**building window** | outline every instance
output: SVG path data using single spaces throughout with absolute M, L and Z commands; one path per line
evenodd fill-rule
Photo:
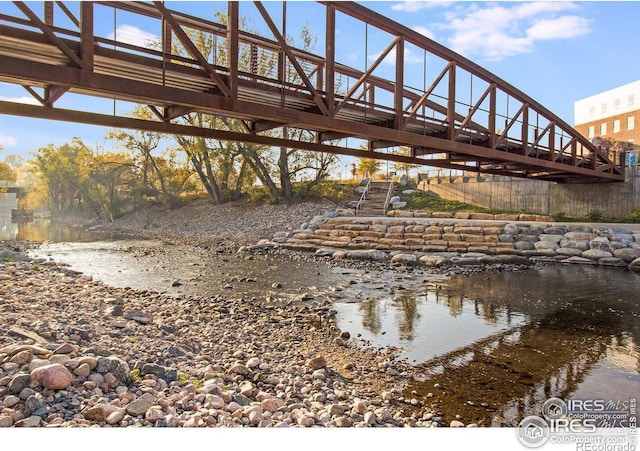
M 614 120 L 613 125 L 613 132 L 616 133 L 620 132 L 620 120 Z
M 591 116 L 595 115 L 595 106 L 590 106 L 589 111 L 589 115 Z
M 603 136 L 607 134 L 607 125 L 606 123 L 602 123 L 600 127 L 600 136 Z
M 588 127 L 588 138 L 591 139 L 595 137 L 595 125 L 594 127 L 593 125 Z
M 635 101 L 635 96 L 634 94 L 630 94 L 628 97 L 628 105 L 630 106 L 634 105 Z
M 607 109 L 607 107 L 606 103 L 602 103 L 601 106 L 601 113 L 606 113 Z
M 627 130 L 633 130 L 635 126 L 635 117 L 633 116 L 631 116 L 627 118 Z
M 614 109 L 616 109 L 616 110 L 620 108 L 620 100 L 619 98 L 614 100 Z

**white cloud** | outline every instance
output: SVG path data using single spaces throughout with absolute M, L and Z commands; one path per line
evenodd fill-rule
M 413 26 L 413 30 L 421 34 L 430 39 L 435 40 L 435 35 L 431 30 L 426 28 L 427 27 L 419 26 Z
M 394 10 L 406 12 L 414 12 L 419 11 L 424 9 L 428 9 L 438 7 L 444 7 L 448 6 L 454 2 L 448 1 L 434 1 L 436 0 L 428 1 L 430 0 L 422 1 L 414 1 L 410 0 L 406 1 L 392 5 L 392 9 Z
M 576 16 L 563 16 L 558 18 L 542 20 L 530 27 L 527 31 L 527 35 L 530 39 L 539 40 L 562 39 L 569 39 L 581 36 L 590 32 L 589 21 L 584 18 Z
M 12 137 L 13 136 L 0 135 L 0 146 L 7 146 L 7 147 L 16 145 L 18 143 L 17 142 L 16 138 Z
M 41 105 L 34 97 L 28 96 L 16 97 L 12 97 L 0 96 L 0 100 L 5 101 L 19 103 L 37 105 Z
M 536 41 L 575 38 L 591 32 L 588 19 L 574 15 L 561 15 L 564 11 L 577 9 L 576 4 L 569 2 L 529 2 L 521 4 L 500 4 L 492 3 L 487 6 L 475 4 L 467 9 L 458 8 L 445 14 L 447 22 L 439 25 L 439 27 L 450 32 L 447 43 L 452 49 L 467 56 L 476 55 L 491 60 L 500 60 L 506 57 L 533 51 Z
M 159 41 L 160 37 L 132 25 L 122 24 L 117 27 L 115 33 L 108 34 L 108 39 L 114 40 L 125 43 L 141 47 L 149 47 L 154 43 Z

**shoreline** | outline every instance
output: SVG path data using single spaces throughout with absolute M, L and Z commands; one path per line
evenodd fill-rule
M 396 358 L 397 350 L 364 349 L 335 327 L 329 302 L 294 302 L 276 297 L 267 302 L 230 297 L 170 296 L 153 292 L 108 287 L 56 263 L 30 259 L 14 260 L 4 255 L 1 297 L 3 335 L 0 339 L 0 426 L 86 427 L 98 425 L 102 427 L 167 427 L 257 426 L 261 427 L 446 426 L 432 419 L 436 413 L 424 408 L 425 421 L 416 409 L 416 402 L 401 396 L 405 384 L 412 376 L 412 366 Z M 40 368 L 63 373 L 63 382 L 47 382 L 37 375 Z
M 4 270 L 0 292 L 0 325 L 0 426 L 83 427 L 211 427 L 215 426 L 300 427 L 398 427 L 479 426 L 475 423 L 463 424 L 464 418 L 446 418 L 428 405 L 429 399 L 406 393 L 408 383 L 419 378 L 418 368 L 399 358 L 399 349 L 367 347 L 337 329 L 330 300 L 293 300 L 279 295 L 250 300 L 220 293 L 213 296 L 169 295 L 153 291 L 108 287 L 58 263 L 19 257 L 34 243 L 24 242 L 0 242 L 0 249 L 16 246 L 0 263 Z M 273 234 L 246 221 L 241 228 L 246 234 L 232 236 L 194 235 L 169 225 L 153 230 L 133 226 L 137 221 L 110 223 L 104 230 L 203 248 L 221 254 L 237 253 L 248 246 L 251 252 L 293 254 L 299 258 L 341 267 L 412 273 L 417 267 L 401 262 L 338 259 L 258 243 Z M 419 267 L 425 273 L 448 275 L 519 267 L 519 265 L 502 264 L 473 266 Z M 57 367 L 68 384 L 63 388 L 46 387 L 37 372 L 40 365 Z M 299 218 L 312 210 L 315 218 L 323 213 L 325 207 L 315 204 L 276 224 L 292 233 L 299 228 Z M 173 211 L 173 226 L 181 215 Z

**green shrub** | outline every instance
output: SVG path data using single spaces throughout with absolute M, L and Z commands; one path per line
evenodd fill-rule
M 603 220 L 604 219 L 604 215 L 603 214 L 600 210 L 594 209 L 587 214 L 586 218 L 591 221 L 595 222 L 599 222 Z
M 637 209 L 632 210 L 630 214 L 629 215 L 629 221 L 635 223 L 640 223 L 640 208 L 635 208 Z
M 554 213 L 550 216 L 556 221 L 561 222 L 566 222 L 571 218 L 565 213 L 561 211 L 559 212 Z

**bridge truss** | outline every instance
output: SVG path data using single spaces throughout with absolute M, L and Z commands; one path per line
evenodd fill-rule
M 287 30 L 286 2 L 230 2 L 215 5 L 225 14 L 213 16 L 210 2 L 201 3 L 213 21 L 167 8 L 163 2 L 47 2 L 39 4 L 19 2 L 0 4 L 0 81 L 24 86 L 38 105 L 0 101 L 0 113 L 4 114 L 178 134 L 386 160 L 436 167 L 562 182 L 608 182 L 624 180 L 622 168 L 556 115 L 522 92 L 471 61 L 416 32 L 353 2 L 319 2 L 322 13 L 313 20 L 324 20 L 323 55 L 293 46 Z M 336 50 L 340 42 L 335 21 L 346 21 L 364 30 L 365 38 L 375 33 L 389 40 L 385 49 L 370 58 L 359 68 L 336 60 Z M 135 45 L 97 31 L 100 25 L 111 22 L 118 14 L 156 26 L 158 40 L 150 45 Z M 62 108 L 59 101 L 70 95 L 85 95 L 87 107 L 99 98 L 144 105 L 150 116 L 143 120 L 115 110 L 109 113 L 76 107 Z M 251 7 L 266 33 L 248 32 L 239 8 Z M 206 123 L 228 124 L 217 128 L 195 126 L 186 119 L 192 113 L 223 119 Z M 409 54 L 422 56 L 421 87 L 415 87 L 416 69 L 408 65 Z M 202 51 L 202 41 L 214 43 L 208 52 Z

